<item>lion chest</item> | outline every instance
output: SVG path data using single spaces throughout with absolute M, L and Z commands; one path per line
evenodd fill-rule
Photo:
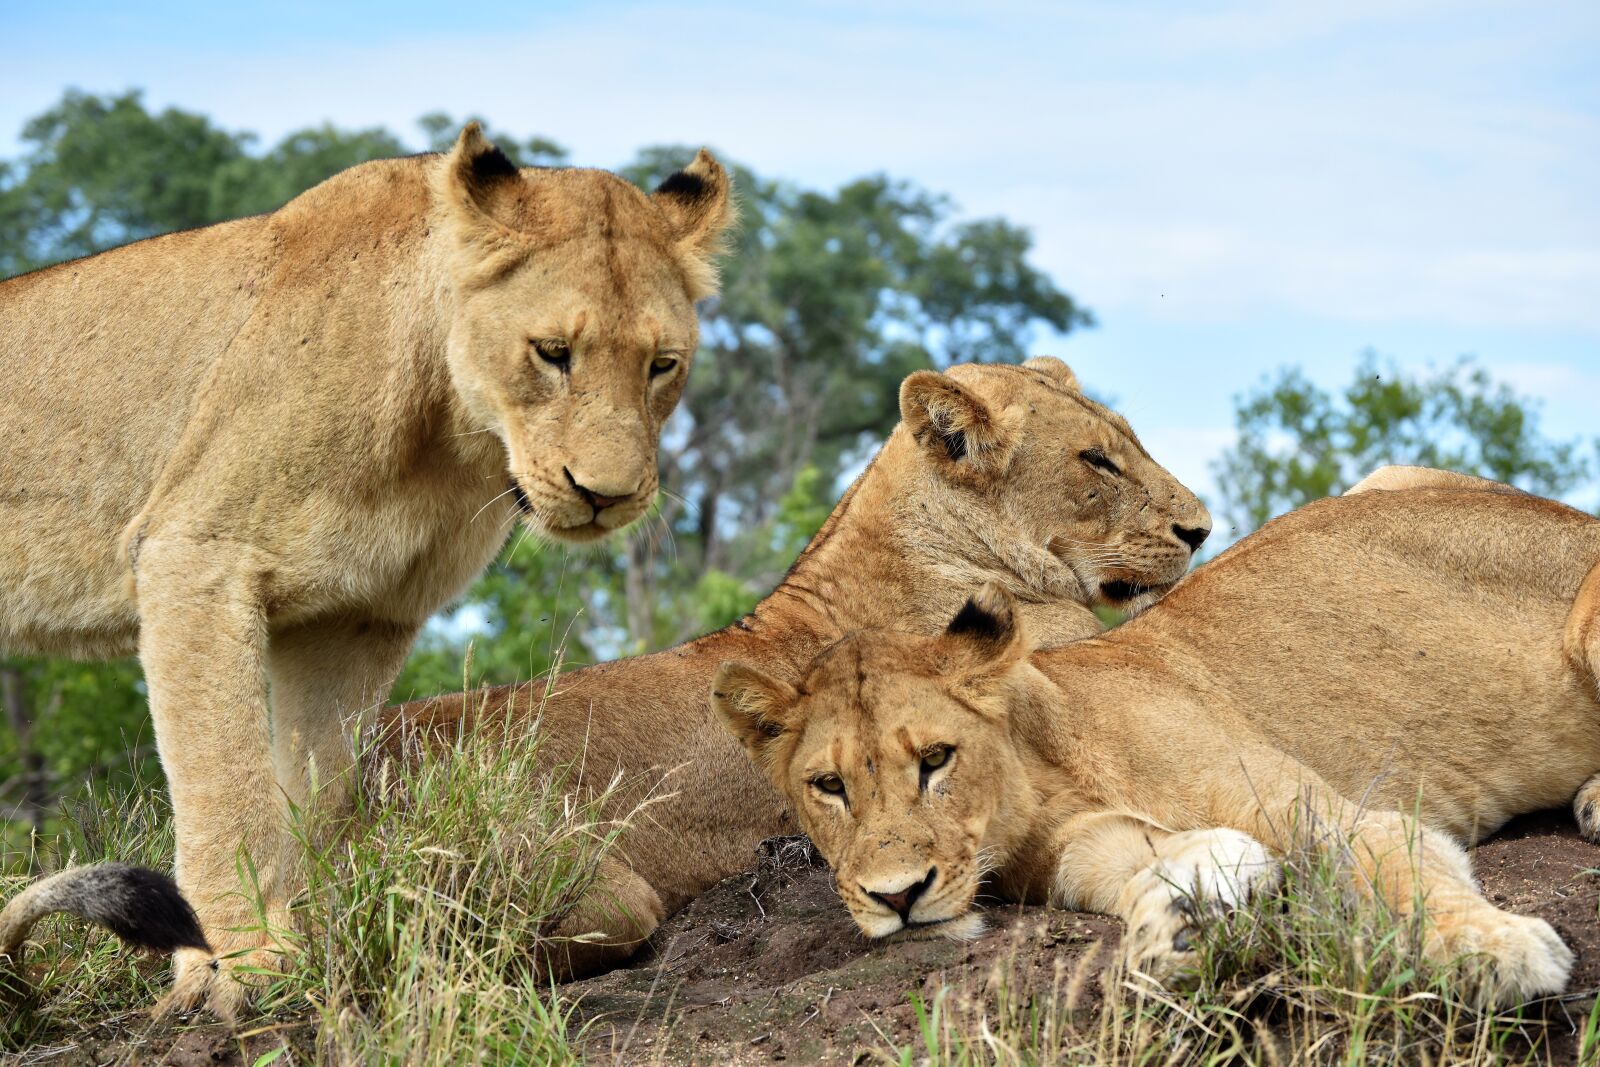
M 355 612 L 389 620 L 420 622 L 455 597 L 491 562 L 513 527 L 513 504 L 480 487 L 485 479 L 459 474 L 450 478 L 423 478 L 401 481 L 384 494 L 363 498 L 336 498 L 306 504 L 294 535 L 278 546 L 269 597 L 274 622 L 289 622 L 333 612 Z

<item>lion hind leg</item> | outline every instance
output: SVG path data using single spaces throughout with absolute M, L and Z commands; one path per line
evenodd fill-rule
M 573 910 L 558 923 L 543 951 L 545 972 L 559 982 L 597 974 L 621 964 L 638 951 L 665 918 L 665 908 L 658 893 L 647 881 L 616 856 L 605 856 L 600 863 L 599 876 Z

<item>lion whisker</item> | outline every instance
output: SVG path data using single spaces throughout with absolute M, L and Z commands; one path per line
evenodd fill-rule
M 469 519 L 469 525 L 477 519 L 486 510 L 495 503 L 506 496 L 513 494 L 517 491 L 517 487 L 513 485 L 489 500 Z

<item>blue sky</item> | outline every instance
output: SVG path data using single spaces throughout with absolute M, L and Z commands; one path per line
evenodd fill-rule
M 502 129 L 553 136 L 586 165 L 618 165 L 645 143 L 706 143 L 763 171 L 821 187 L 880 169 L 950 193 L 968 214 L 1003 213 L 1035 231 L 1035 260 L 1100 317 L 1100 328 L 1037 345 L 1072 362 L 1089 385 L 1118 399 L 1156 456 L 1197 488 L 1209 487 L 1208 461 L 1230 440 L 1231 398 L 1280 364 L 1301 363 L 1320 382 L 1341 383 L 1366 346 L 1416 366 L 1472 352 L 1502 378 L 1542 401 L 1546 430 L 1564 436 L 1600 433 L 1600 3 L 1395 0 L 1300 3 L 914 3 L 766 4 L 439 3 L 222 5 L 152 0 L 138 4 L 0 1 L 0 154 L 12 154 L 21 122 L 54 102 L 67 85 L 100 92 L 141 85 L 151 103 L 205 110 L 226 126 L 275 135 L 323 120 L 406 130 L 422 112 L 481 113 Z M 1574 498 L 1600 505 L 1600 487 Z

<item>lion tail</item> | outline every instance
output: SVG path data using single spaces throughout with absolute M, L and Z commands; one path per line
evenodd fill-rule
M 122 863 L 111 862 L 68 869 L 34 882 L 0 911 L 0 956 L 15 960 L 26 937 L 36 923 L 50 914 L 67 913 L 110 930 L 126 943 L 166 953 L 185 947 L 211 951 L 194 911 L 171 879 L 152 870 Z

